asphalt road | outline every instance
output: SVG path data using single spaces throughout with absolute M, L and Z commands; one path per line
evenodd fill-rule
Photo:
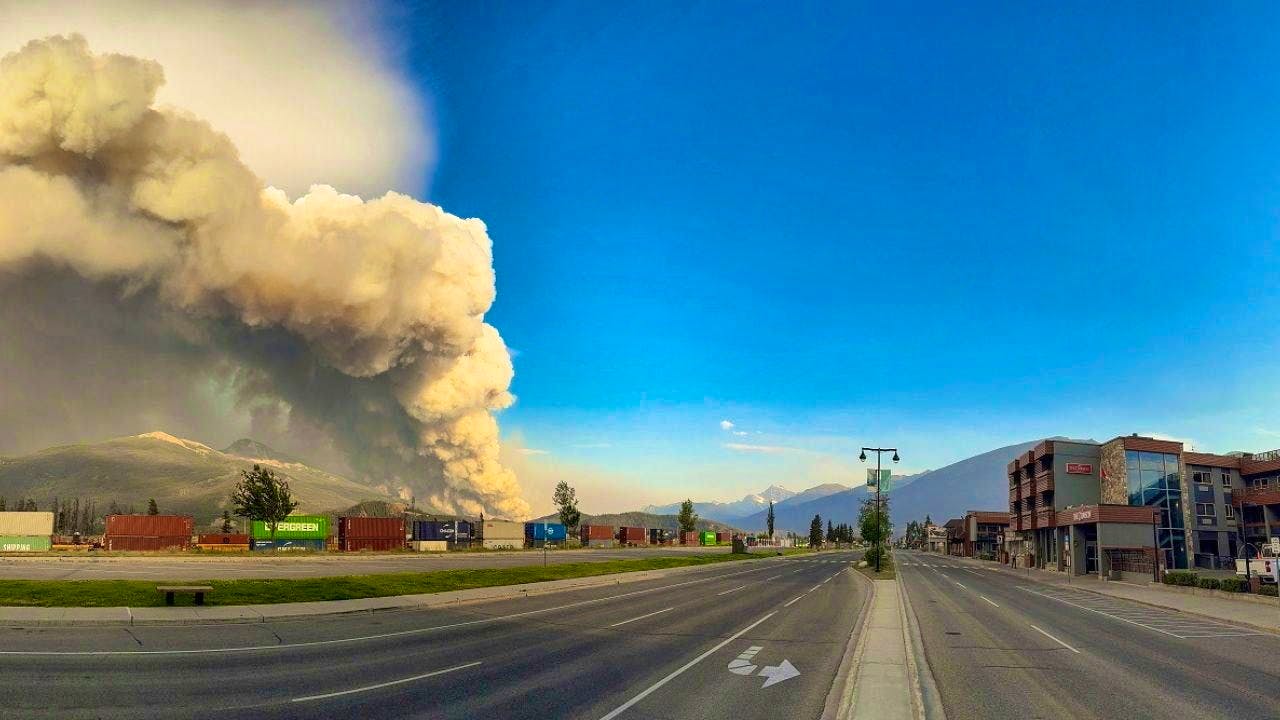
M 848 566 L 860 553 L 834 552 L 713 565 L 651 581 L 427 611 L 392 612 L 281 623 L 192 627 L 0 628 L 0 713 L 3 717 L 98 718 L 180 717 L 235 718 L 581 718 L 586 719 L 819 718 L 865 597 L 866 582 Z
M 525 551 L 457 552 L 434 554 L 350 554 L 234 556 L 96 556 L 89 553 L 60 556 L 0 557 L 0 579 L 84 580 L 88 579 L 183 580 L 268 578 L 291 578 L 475 568 L 499 568 L 544 564 L 543 551 Z M 727 546 L 668 546 L 664 547 L 549 551 L 545 560 L 550 563 L 598 562 L 660 556 L 679 556 L 691 553 L 727 553 L 732 549 Z
M 949 720 L 972 718 L 1222 718 L 1272 720 L 1280 716 L 1280 636 L 1045 583 L 979 563 L 939 555 L 899 551 L 898 570 L 919 623 L 926 655 Z

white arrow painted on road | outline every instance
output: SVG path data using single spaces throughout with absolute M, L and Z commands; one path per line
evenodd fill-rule
M 800 673 L 788 660 L 784 659 L 780 665 L 774 666 L 767 666 L 761 669 L 758 674 L 767 678 L 762 687 L 762 689 L 800 675 Z
M 756 670 L 757 666 L 751 662 L 752 658 L 762 649 L 762 646 L 751 646 L 728 664 L 727 669 L 733 673 L 745 676 L 750 675 Z

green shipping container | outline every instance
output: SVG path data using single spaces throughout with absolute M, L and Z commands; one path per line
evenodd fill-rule
M 716 545 L 716 534 L 711 531 L 703 531 L 700 535 L 701 544 L 705 546 Z
M 0 536 L 0 552 L 42 552 L 51 550 L 51 540 L 49 536 Z
M 295 515 L 286 518 L 278 523 L 275 539 L 280 540 L 325 540 L 329 534 L 329 520 L 327 516 L 311 515 Z M 254 520 L 251 524 L 251 538 L 258 540 L 271 538 L 269 526 L 263 521 Z

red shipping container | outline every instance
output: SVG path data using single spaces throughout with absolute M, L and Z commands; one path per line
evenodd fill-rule
M 192 516 L 186 515 L 107 515 L 106 520 L 105 536 L 159 537 L 171 537 L 186 536 L 189 541 L 194 531 L 194 522 Z
M 700 536 L 698 532 L 685 532 L 681 534 L 681 545 L 700 545 Z
M 369 517 L 340 517 L 338 521 L 338 535 L 340 539 L 398 539 L 403 546 L 406 535 L 404 518 Z
M 645 528 L 637 527 L 619 527 L 617 538 L 620 543 L 626 545 L 647 545 L 647 532 Z
M 609 540 L 614 539 L 614 530 L 612 526 L 596 525 L 585 525 L 580 528 L 580 537 L 582 541 L 595 540 Z
M 184 536 L 105 536 L 103 543 L 106 550 L 146 551 L 155 551 L 171 549 L 185 549 L 189 547 L 191 535 Z
M 197 544 L 206 545 L 222 544 L 225 545 L 245 545 L 249 544 L 249 535 L 245 534 L 226 534 L 219 533 L 215 534 L 202 534 L 197 536 Z
M 725 543 L 730 541 L 731 539 L 730 533 L 725 531 L 716 531 L 716 543 Z
M 404 538 L 395 539 L 391 538 L 344 538 L 339 541 L 339 549 L 344 552 L 363 551 L 386 551 L 403 549 L 406 545 Z

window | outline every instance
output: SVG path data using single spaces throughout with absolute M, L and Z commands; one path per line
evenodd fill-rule
M 1230 504 L 1226 504 L 1224 507 L 1224 516 L 1228 519 L 1234 519 L 1235 515 L 1234 511 L 1234 507 Z
M 1196 503 L 1196 513 L 1198 517 L 1216 517 L 1213 504 L 1209 503 Z
M 1166 567 L 1173 569 L 1187 569 L 1187 552 L 1180 479 L 1181 470 L 1179 455 L 1141 451 L 1126 451 L 1127 486 L 1130 505 L 1154 507 L 1159 511 L 1158 527 L 1160 540 L 1159 546 L 1164 550 Z M 1201 476 L 1211 481 L 1211 471 Z
M 1192 479 L 1194 483 L 1201 484 L 1207 484 L 1211 483 L 1211 472 L 1207 471 L 1193 471 L 1192 474 L 1193 478 Z
M 1223 469 L 1221 476 L 1221 484 L 1225 487 L 1231 487 L 1231 474 L 1229 470 Z

